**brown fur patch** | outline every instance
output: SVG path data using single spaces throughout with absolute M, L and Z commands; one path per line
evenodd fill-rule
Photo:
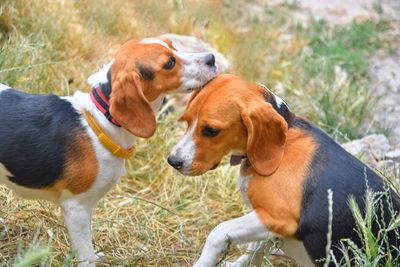
M 130 41 L 125 44 L 119 49 L 112 67 L 112 91 L 110 97 L 110 113 L 122 126 L 136 136 L 146 138 L 150 137 L 154 134 L 156 127 L 155 115 L 151 108 L 150 103 L 160 96 L 169 92 L 175 90 L 181 86 L 182 63 L 181 59 L 175 57 L 175 66 L 171 69 L 165 69 L 164 66 L 174 55 L 172 50 L 159 44 L 147 43 L 138 43 L 134 41 Z
M 317 146 L 314 140 L 308 133 L 301 129 L 293 128 L 288 131 L 284 154 L 280 166 L 275 173 L 270 176 L 260 176 L 250 167 L 247 169 L 242 169 L 242 175 L 252 175 L 248 187 L 247 191 L 250 202 L 263 222 L 269 230 L 285 238 L 292 238 L 297 230 L 301 212 L 301 206 L 303 190 L 303 186 L 307 173 L 307 169 L 311 161 Z
M 152 70 L 155 79 L 147 80 L 142 80 L 142 87 L 143 93 L 147 100 L 150 102 L 154 100 L 161 95 L 179 88 L 181 85 L 182 61 L 179 57 L 175 57 L 176 61 L 175 67 L 169 70 L 163 69 L 163 67 L 170 57 L 174 56 L 173 51 L 159 44 L 145 43 L 138 43 L 135 41 L 131 41 L 126 43 L 121 47 L 116 55 L 114 63 L 112 67 L 112 82 L 116 81 L 119 75 L 138 73 L 137 64 Z
M 67 152 L 67 158 L 64 167 L 64 172 L 61 178 L 51 187 L 45 190 L 59 192 L 63 190 L 67 190 L 74 194 L 79 194 L 88 191 L 94 182 L 99 170 L 97 159 L 95 153 L 90 137 L 84 132 L 82 131 L 77 133 L 73 139 L 66 148 Z

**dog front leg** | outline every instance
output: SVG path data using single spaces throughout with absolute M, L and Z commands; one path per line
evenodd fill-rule
M 91 225 L 92 205 L 87 204 L 84 200 L 77 198 L 72 197 L 61 201 L 60 202 L 63 212 L 65 224 L 68 231 L 72 247 L 76 250 L 79 267 L 92 267 L 96 266 L 95 261 L 97 260 L 97 256 L 95 255 L 91 237 Z
M 264 224 L 260 220 L 255 211 L 254 211 L 246 215 L 220 224 L 214 228 L 208 237 L 199 260 L 195 263 L 194 267 L 212 267 L 216 266 L 218 257 L 221 253 L 227 250 L 229 244 L 241 244 L 256 241 L 260 241 L 265 239 L 271 235 Z

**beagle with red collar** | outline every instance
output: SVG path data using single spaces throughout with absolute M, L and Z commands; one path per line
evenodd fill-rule
M 195 266 L 200 267 L 215 266 L 219 255 L 227 249 L 229 244 L 239 244 L 263 240 L 271 236 L 279 237 L 284 240 L 283 250 L 303 266 L 323 265 L 326 252 L 329 211 L 327 192 L 331 190 L 333 198 L 331 248 L 337 260 L 341 259 L 340 243 L 342 239 L 350 239 L 361 248 L 362 244 L 355 230 L 355 222 L 348 204 L 349 197 L 354 196 L 362 211 L 365 205 L 363 199 L 368 188 L 374 191 L 385 191 L 385 186 L 381 178 L 365 165 L 347 152 L 327 135 L 304 119 L 293 114 L 285 103 L 264 86 L 259 84 L 245 81 L 233 75 L 219 75 L 201 90 L 193 94 L 182 117 L 188 124 L 188 131 L 172 150 L 168 159 L 168 163 L 183 174 L 193 176 L 202 174 L 217 167 L 222 158 L 231 153 L 231 164 L 241 164 L 239 183 L 244 200 L 252 210 L 249 214 L 220 224 L 209 235 L 201 255 Z M 397 215 L 400 210 L 399 197 L 391 190 L 390 197 L 382 197 L 387 203 L 379 215 L 386 225 L 393 217 L 388 210 L 391 205 Z M 400 241 L 393 232 L 389 237 L 387 245 L 394 251 L 400 246 Z M 228 266 L 241 266 L 248 263 L 250 256 L 243 255 L 237 262 Z M 249 250 L 256 248 L 256 243 L 250 243 Z M 374 225 L 375 235 L 379 231 Z
M 15 90 L 4 85 L 0 85 L 0 183 L 5 184 L 23 197 L 49 200 L 57 203 L 61 206 L 71 242 L 81 266 L 94 266 L 97 258 L 91 240 L 91 216 L 93 208 L 101 197 L 106 194 L 125 172 L 124 160 L 133 154 L 136 137 L 148 138 L 152 136 L 156 128 L 156 114 L 165 94 L 179 92 L 187 93 L 202 86 L 217 75 L 213 53 L 184 53 L 174 50 L 168 39 L 146 38 L 139 42 L 129 41 L 119 49 L 114 59 L 98 72 L 89 77 L 88 82 L 94 87 L 90 93 L 76 92 L 74 96 L 62 97 L 51 95 L 32 95 Z

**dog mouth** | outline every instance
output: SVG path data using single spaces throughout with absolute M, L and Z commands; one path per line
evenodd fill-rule
M 230 164 L 231 166 L 235 166 L 241 164 L 243 159 L 247 159 L 247 155 L 231 155 L 230 158 Z M 192 169 L 188 170 L 184 169 L 180 169 L 179 172 L 182 174 L 192 176 L 198 176 L 203 174 L 208 171 L 203 171 Z M 212 166 L 209 170 L 214 170 L 218 168 L 220 164 L 220 162 L 218 162 L 213 165 Z
M 188 92 L 190 93 L 197 90 L 199 90 L 203 87 L 197 87 L 193 88 L 188 88 L 187 91 Z
M 178 170 L 182 175 L 191 176 L 199 176 L 204 174 L 209 171 L 217 169 L 220 164 L 220 162 L 216 163 L 209 169 L 195 168 L 183 168 Z
M 230 164 L 231 166 L 235 166 L 241 164 L 242 160 L 248 157 L 246 156 L 248 155 L 231 155 L 230 160 Z
M 188 91 L 189 93 L 197 90 L 200 90 L 210 83 L 218 74 L 218 72 L 216 68 L 215 70 L 215 76 L 214 76 L 206 82 L 201 86 L 191 87 L 187 89 L 187 93 Z
M 211 71 L 215 73 L 216 74 L 218 74 L 218 67 L 215 65 L 211 67 Z

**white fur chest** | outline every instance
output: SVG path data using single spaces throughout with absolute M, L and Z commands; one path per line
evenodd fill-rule
M 245 203 L 248 208 L 252 209 L 252 206 L 248 197 L 248 195 L 247 191 L 248 187 L 251 177 L 252 176 L 245 176 L 239 175 L 238 179 L 238 183 L 242 197 Z
M 94 183 L 90 189 L 90 190 L 81 195 L 89 195 L 88 201 L 93 201 L 93 205 L 95 203 L 113 187 L 126 172 L 125 167 L 125 160 L 114 156 L 101 144 L 98 138 L 94 133 L 87 125 L 86 121 L 82 120 L 83 125 L 85 125 L 89 136 L 91 139 L 98 163 L 99 171 Z

